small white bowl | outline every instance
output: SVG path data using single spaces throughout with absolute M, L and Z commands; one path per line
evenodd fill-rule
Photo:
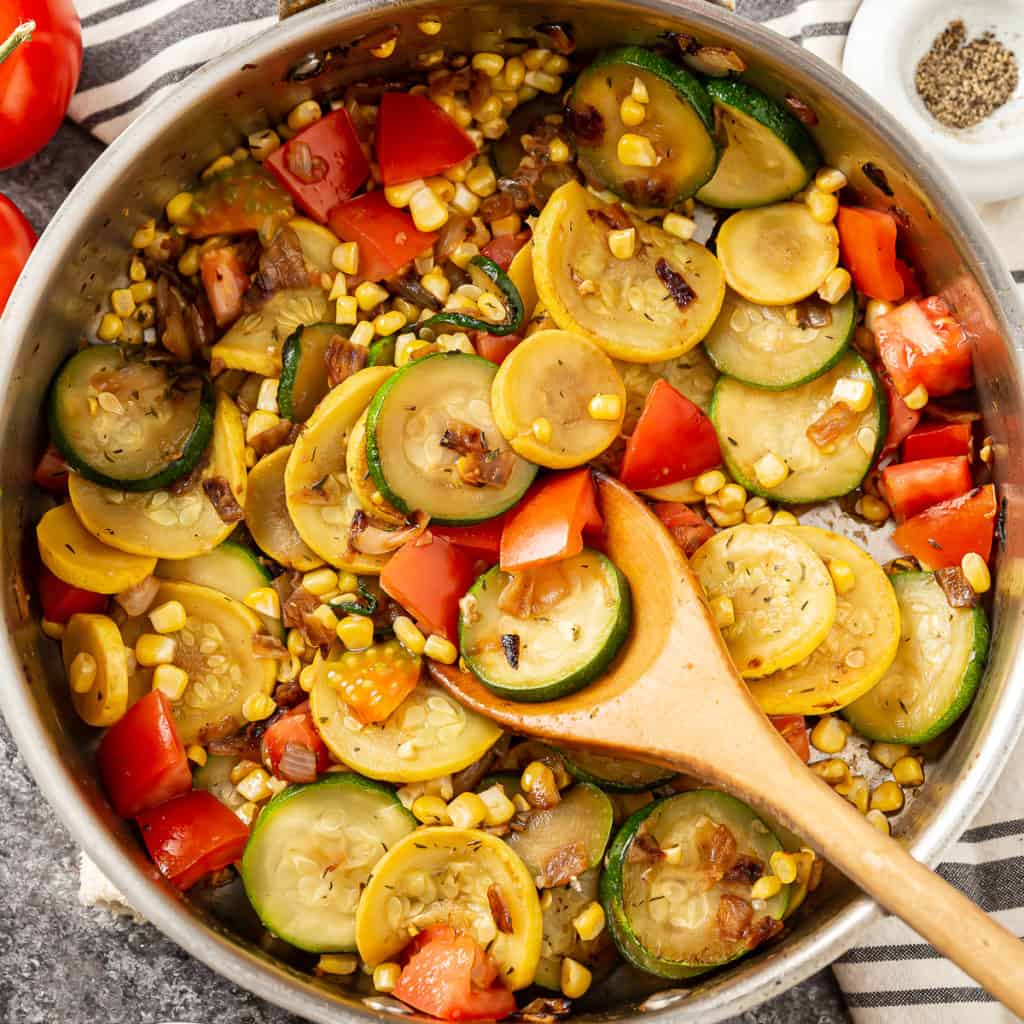
M 870 93 L 943 163 L 970 197 L 982 203 L 1024 195 L 1024 0 L 959 0 L 955 3 L 932 0 L 863 0 L 850 28 L 843 59 L 843 72 Z M 950 20 L 963 20 L 969 40 L 988 30 L 1016 55 L 1020 66 L 1017 90 L 1008 102 L 983 121 L 967 130 L 950 130 L 928 113 L 913 84 L 917 64 Z

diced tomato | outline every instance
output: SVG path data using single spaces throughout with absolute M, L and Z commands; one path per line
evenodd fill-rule
M 133 817 L 191 789 L 192 779 L 184 748 L 176 729 L 169 700 L 160 690 L 154 690 L 135 703 L 118 722 L 105 733 L 97 752 L 97 763 L 103 786 L 116 812 L 123 817 Z
M 500 566 L 507 572 L 519 571 L 562 560 L 578 554 L 583 548 L 583 534 L 585 530 L 601 529 L 601 523 L 592 475 L 588 467 L 552 475 L 534 485 L 521 504 L 507 514 L 500 547 Z
M 957 455 L 969 455 L 972 435 L 970 423 L 927 424 L 913 431 L 904 441 L 902 447 L 902 458 L 904 462 Z
M 407 948 L 406 961 L 393 995 L 421 1012 L 448 1021 L 499 1020 L 516 1011 L 514 994 L 502 985 L 498 969 L 493 960 L 471 936 L 457 934 L 449 925 L 435 925 L 420 933 Z
M 292 196 L 299 207 L 317 222 L 326 223 L 332 209 L 353 196 L 369 176 L 370 166 L 347 110 L 341 108 L 326 115 L 299 133 L 268 157 L 265 163 Z
M 934 505 L 897 527 L 892 539 L 904 552 L 917 558 L 922 565 L 931 570 L 958 566 L 966 553 L 975 552 L 987 560 L 990 555 L 997 513 L 997 504 L 994 486 L 990 484 L 956 498 Z
M 107 609 L 108 596 L 88 591 L 69 584 L 59 578 L 44 566 L 40 567 L 39 588 L 43 618 L 50 622 L 65 623 L 75 614 L 83 613 L 102 613 Z
M 652 509 L 672 535 L 688 559 L 699 547 L 715 533 L 714 528 L 698 513 L 684 503 L 674 502 L 657 502 Z
M 496 237 L 482 247 L 481 253 L 499 265 L 502 269 L 507 271 L 517 253 L 530 239 L 532 233 L 528 227 L 513 235 L 505 235 Z
M 229 235 L 250 232 L 260 232 L 263 238 L 271 239 L 279 227 L 294 216 L 294 207 L 290 198 L 273 176 L 254 160 L 244 160 L 209 178 L 194 192 L 191 206 L 184 225 L 192 238 L 203 238 L 215 235 Z
M 236 250 L 232 247 L 224 247 L 204 253 L 200 261 L 202 281 L 218 326 L 222 327 L 233 322 L 241 315 L 244 296 L 251 286 L 251 281 L 243 266 Z
M 904 439 L 916 428 L 921 417 L 921 412 L 909 408 L 897 390 L 888 372 L 879 364 L 874 367 L 876 374 L 886 389 L 889 417 L 888 433 L 880 458 L 883 459 L 895 452 Z
M 429 531 L 406 544 L 394 554 L 381 574 L 380 583 L 383 590 L 412 614 L 425 632 L 439 633 L 453 642 L 457 637 L 458 603 L 475 580 L 474 561 L 470 553 L 446 539 Z
M 659 379 L 651 388 L 634 432 L 628 441 L 620 475 L 622 482 L 633 489 L 652 488 L 690 478 L 721 464 L 722 459 L 717 436 L 709 418 L 693 403 L 663 379 Z
M 857 291 L 870 298 L 894 302 L 903 299 L 905 285 L 897 264 L 896 248 L 897 236 L 897 222 L 891 214 L 860 207 L 841 206 L 838 212 L 837 221 L 843 265 L 849 269 Z
M 208 874 L 226 867 L 242 857 L 249 835 L 249 828 L 228 807 L 206 790 L 195 790 L 138 814 L 137 820 L 147 851 L 163 875 L 181 891 L 186 891 Z
M 385 185 L 390 186 L 436 175 L 457 165 L 477 153 L 476 145 L 451 117 L 428 97 L 404 92 L 385 92 L 382 96 L 376 123 L 375 144 L 377 159 Z
M 423 667 L 420 657 L 409 653 L 397 639 L 371 646 L 367 651 L 345 653 L 331 661 L 329 671 L 332 685 L 356 718 L 366 725 L 384 721 L 398 708 L 416 687 Z
M 895 262 L 897 272 L 900 276 L 903 283 L 904 289 L 902 297 L 902 301 L 908 301 L 919 297 L 922 293 L 920 286 L 913 268 L 900 258 L 897 258 Z
M 316 756 L 316 774 L 323 773 L 330 767 L 331 761 L 328 751 L 313 723 L 309 702 L 305 701 L 273 721 L 263 734 L 261 741 L 261 757 L 270 772 L 275 775 L 279 774 L 281 759 L 287 747 L 294 745 L 313 752 Z
M 68 490 L 68 467 L 63 457 L 52 442 L 40 458 L 33 475 L 33 480 L 36 485 L 50 492 L 61 495 L 66 494 Z
M 473 343 L 478 355 L 494 363 L 499 365 L 522 340 L 522 335 L 517 333 L 504 336 L 499 336 L 487 333 L 475 332 L 473 339 Z
M 903 304 L 875 321 L 875 337 L 880 356 L 900 395 L 906 395 L 922 384 L 930 396 L 941 396 L 970 387 L 973 381 L 970 341 L 945 302 L 938 296 Z
M 390 276 L 432 247 L 438 235 L 417 231 L 411 215 L 390 205 L 380 189 L 337 206 L 329 216 L 331 229 L 343 240 L 359 243 L 359 259 L 358 278 L 376 282 Z
M 768 716 L 771 723 L 805 764 L 810 760 L 810 754 L 809 737 L 805 718 L 801 715 L 783 715 L 779 716 Z
M 498 560 L 502 533 L 504 528 L 505 517 L 501 516 L 484 522 L 468 526 L 456 527 L 430 527 L 435 536 L 441 537 L 476 556 L 489 560 L 492 564 Z
M 882 471 L 881 478 L 882 489 L 897 523 L 901 523 L 929 507 L 967 493 L 973 487 L 969 461 L 965 456 L 945 456 L 937 458 L 926 459 L 889 466 Z

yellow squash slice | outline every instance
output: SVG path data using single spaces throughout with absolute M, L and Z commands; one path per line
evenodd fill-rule
M 824 714 L 846 706 L 871 689 L 883 676 L 896 656 L 900 635 L 900 613 L 894 590 L 886 574 L 868 553 L 847 538 L 821 528 L 801 526 L 778 528 L 812 548 L 827 563 L 845 563 L 852 571 L 855 582 L 849 591 L 837 594 L 835 622 L 825 640 L 804 660 L 791 667 L 750 682 L 751 691 L 767 714 Z
M 62 639 L 62 658 L 69 680 L 73 680 L 72 664 L 80 654 L 91 658 L 95 665 L 95 674 L 91 685 L 81 693 L 72 685 L 70 691 L 73 706 L 80 717 L 90 726 L 105 727 L 113 724 L 127 711 L 129 691 L 129 678 L 127 656 L 121 633 L 113 620 L 107 616 L 96 614 L 75 614 L 69 621 Z
M 696 551 L 690 563 L 710 602 L 729 597 L 733 605 L 734 623 L 721 629 L 723 637 L 740 674 L 746 678 L 758 678 L 794 665 L 806 658 L 825 640 L 836 618 L 836 594 L 829 571 L 821 558 L 809 545 L 794 536 L 767 525 L 742 525 L 715 534 Z
M 546 330 L 532 335 L 515 347 L 502 363 L 492 384 L 491 405 L 497 426 L 518 455 L 536 464 L 555 469 L 563 469 L 581 465 L 607 449 L 618 438 L 626 403 L 625 388 L 612 360 L 594 343 L 570 331 Z M 619 414 L 609 419 L 593 417 L 589 404 L 597 396 L 606 396 L 618 405 Z M 538 432 L 533 426 L 539 420 L 550 426 L 550 435 Z
M 335 249 L 340 243 L 340 239 L 324 226 L 304 217 L 295 217 L 286 226 L 294 230 L 299 240 L 306 263 L 316 271 L 329 274 L 333 277 L 337 271 L 332 262 L 332 255 Z
M 369 470 L 366 449 L 366 426 L 368 409 L 359 418 L 349 434 L 346 457 L 347 462 L 346 471 L 348 482 L 355 499 L 364 512 L 382 522 L 398 527 L 405 522 L 405 515 L 394 507 L 378 490 Z
M 74 474 L 68 478 L 71 501 L 82 525 L 102 543 L 122 551 L 151 558 L 182 559 L 210 551 L 227 538 L 237 524 L 222 519 L 203 486 L 207 482 L 225 482 L 238 505 L 245 508 L 247 486 L 244 433 L 238 409 L 230 398 L 221 393 L 218 397 L 209 458 L 199 480 L 178 495 L 166 490 L 134 493 L 103 487 Z
M 153 573 L 156 565 L 156 558 L 125 553 L 100 542 L 83 527 L 70 504 L 64 504 L 48 511 L 37 526 L 37 540 L 42 561 L 52 573 L 70 585 L 101 594 L 115 594 L 131 588 Z
M 559 187 L 544 207 L 533 235 L 533 272 L 539 298 L 560 328 L 582 334 L 615 358 L 631 362 L 648 363 L 669 360 L 693 348 L 708 333 L 721 308 L 725 292 L 725 277 L 717 260 L 705 247 L 693 242 L 685 242 L 637 218 L 630 218 L 636 231 L 635 255 L 625 260 L 611 254 L 607 207 L 574 181 Z
M 527 319 L 531 318 L 538 302 L 538 297 L 533 272 L 533 245 L 532 240 L 521 247 L 514 257 L 507 271 L 508 276 L 517 289 L 523 302 L 524 312 Z
M 480 830 L 443 827 L 417 829 L 400 840 L 379 860 L 361 897 L 356 916 L 356 938 L 359 954 L 370 967 L 396 958 L 414 934 L 433 925 L 448 924 L 457 931 L 470 935 L 493 956 L 506 986 L 516 991 L 533 983 L 540 957 L 543 925 L 539 897 L 533 881 L 521 859 L 498 837 Z M 495 891 L 511 920 L 511 931 L 497 929 L 488 892 Z
M 261 459 L 248 474 L 247 525 L 257 545 L 269 556 L 284 566 L 304 573 L 322 564 L 322 559 L 306 545 L 296 530 L 288 511 L 285 496 L 284 476 L 287 462 L 292 450 L 291 446 L 284 446 Z

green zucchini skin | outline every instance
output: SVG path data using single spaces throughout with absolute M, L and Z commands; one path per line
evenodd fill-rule
M 733 955 L 717 963 L 686 962 L 666 959 L 645 948 L 633 929 L 625 906 L 623 870 L 628 858 L 630 848 L 644 822 L 654 813 L 697 800 L 710 801 L 721 806 L 727 813 L 751 822 L 759 821 L 765 830 L 766 843 L 775 851 L 783 848 L 781 842 L 745 804 L 726 794 L 711 790 L 694 790 L 658 800 L 639 809 L 622 824 L 609 849 L 600 883 L 600 900 L 605 911 L 610 933 L 620 953 L 626 961 L 641 970 L 659 977 L 677 980 L 695 977 L 740 957 L 750 950 L 742 945 Z M 783 886 L 781 892 L 771 901 L 774 905 L 771 916 L 781 920 L 789 899 L 789 886 Z
M 632 599 L 628 581 L 623 573 L 606 557 L 590 549 L 585 549 L 578 557 L 587 557 L 598 563 L 615 590 L 617 601 L 611 626 L 600 639 L 599 645 L 586 662 L 568 672 L 532 682 L 525 686 L 509 686 L 490 672 L 471 651 L 477 622 L 470 622 L 464 613 L 460 615 L 459 629 L 460 649 L 471 671 L 496 695 L 515 701 L 531 703 L 552 700 L 576 692 L 597 679 L 606 671 L 628 636 L 632 614 Z M 485 606 L 503 587 L 502 579 L 505 575 L 497 565 L 479 577 L 468 593 L 475 598 L 479 606 Z M 558 605 L 548 611 L 550 617 L 558 616 Z
M 913 727 L 902 725 L 891 719 L 887 720 L 882 700 L 886 691 L 887 673 L 874 688 L 840 712 L 859 734 L 869 740 L 896 744 L 919 745 L 935 739 L 954 725 L 969 707 L 979 686 L 986 666 L 990 640 L 990 628 L 987 615 L 980 604 L 973 608 L 948 608 L 950 615 L 968 618 L 968 648 L 960 658 L 959 678 L 951 698 L 940 710 Z M 890 577 L 900 603 L 901 621 L 901 646 L 891 671 L 901 666 L 904 647 L 915 625 L 913 603 L 907 593 L 911 588 L 925 585 L 934 586 L 936 602 L 946 600 L 932 572 L 903 572 Z M 934 690 L 939 679 L 919 679 L 919 687 Z M 950 659 L 957 652 L 949 651 Z
M 312 413 L 316 405 L 327 393 L 329 389 L 326 366 L 324 359 L 331 335 L 346 337 L 351 330 L 331 323 L 318 323 L 309 325 L 299 325 L 287 339 L 282 349 L 282 366 L 278 391 L 278 403 L 281 416 L 294 422 L 304 422 Z M 318 375 L 314 370 L 314 379 L 322 381 L 322 386 L 313 392 L 313 401 L 308 397 L 301 398 L 295 393 L 300 372 L 309 369 L 305 360 L 319 360 Z
M 743 199 L 732 197 L 726 200 L 715 192 L 714 176 L 702 187 L 696 198 L 718 208 L 737 209 L 768 204 L 790 198 L 806 186 L 821 164 L 821 157 L 814 139 L 802 124 L 780 104 L 742 79 L 728 77 L 724 78 L 705 78 L 702 83 L 713 102 L 730 111 L 744 115 L 763 127 L 777 139 L 778 145 L 789 151 L 803 170 L 802 177 L 794 178 L 790 187 L 759 194 L 752 188 Z
M 63 377 L 77 358 L 91 354 L 93 346 L 70 355 L 55 374 L 50 386 L 46 401 L 47 417 L 51 438 L 70 468 L 81 476 L 101 486 L 132 492 L 146 492 L 163 488 L 191 472 L 201 458 L 212 438 L 215 398 L 209 379 L 203 376 L 201 393 L 194 428 L 181 446 L 180 455 L 166 464 L 160 471 L 138 479 L 121 479 L 104 472 L 85 459 L 75 448 L 64 429 L 59 390 Z
M 557 749 L 563 760 L 569 773 L 579 782 L 586 782 L 609 791 L 626 793 L 647 791 L 674 779 L 676 773 L 637 762 L 621 762 L 628 766 L 617 773 L 612 764 L 598 766 L 588 759 L 595 756 L 583 751 L 571 751 L 559 746 Z M 630 777 L 629 766 L 635 769 L 634 775 Z M 613 759 L 602 756 L 602 761 L 609 761 Z
M 394 365 L 397 339 L 397 335 L 393 334 L 376 340 L 370 345 L 368 355 L 368 366 L 373 367 Z

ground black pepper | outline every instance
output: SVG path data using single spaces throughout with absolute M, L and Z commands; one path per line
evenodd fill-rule
M 1018 85 L 1018 63 L 1015 54 L 989 32 L 968 41 L 964 22 L 958 19 L 949 23 L 933 42 L 929 50 L 918 63 L 915 74 L 915 88 L 930 113 L 946 127 L 962 130 L 978 124 L 1010 99 Z

